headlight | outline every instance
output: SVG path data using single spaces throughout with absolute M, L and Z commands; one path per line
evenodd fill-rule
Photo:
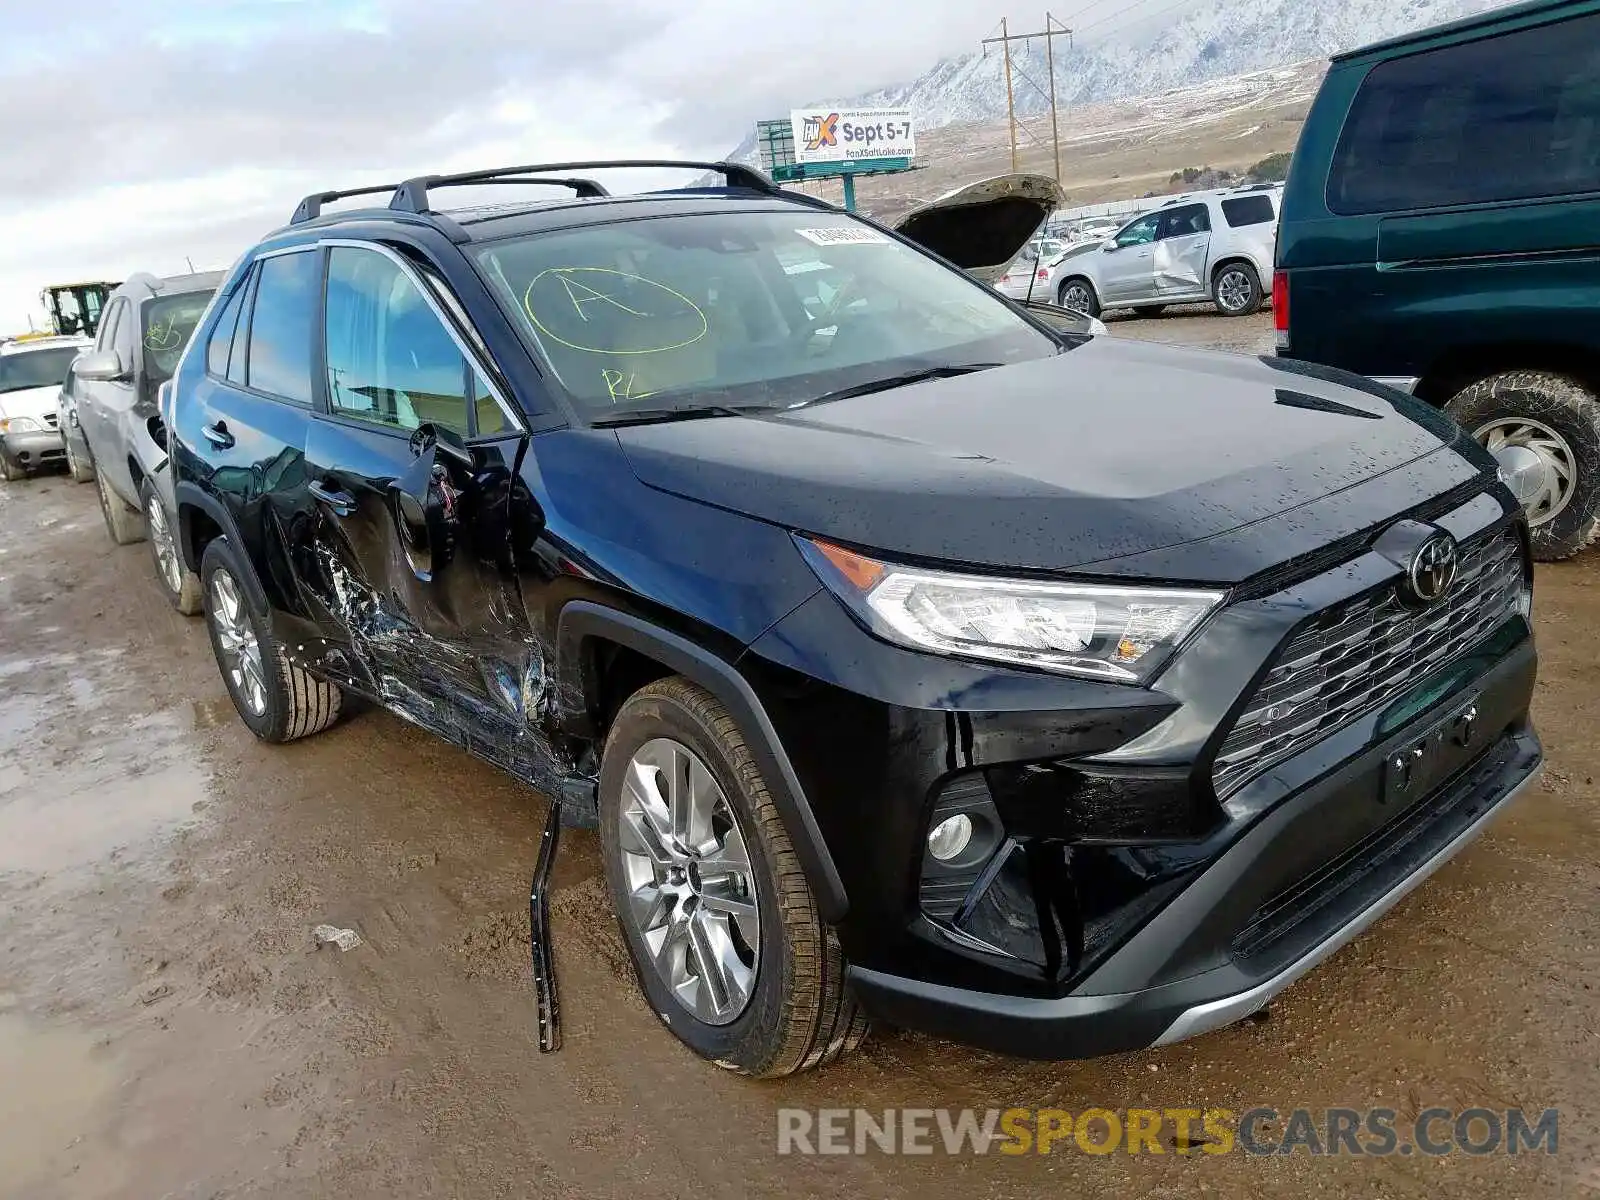
M 796 537 L 802 553 L 827 586 L 877 635 L 900 644 L 939 653 L 1004 662 L 1121 683 L 1141 683 L 1151 678 L 1177 648 L 1223 600 L 1223 592 L 1023 580 L 947 573 L 881 562 L 833 544 Z
M 0 418 L 0 433 L 24 433 L 40 431 L 40 425 L 33 419 L 26 417 L 17 417 L 6 419 Z

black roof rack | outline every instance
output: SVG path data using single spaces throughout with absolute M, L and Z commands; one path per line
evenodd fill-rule
M 399 184 L 386 184 L 339 191 L 330 191 L 311 194 L 302 199 L 291 217 L 290 224 L 300 224 L 317 218 L 321 213 L 322 206 L 335 201 L 355 196 L 394 192 Z
M 752 168 L 733 162 L 708 162 L 662 159 L 604 160 L 543 164 L 531 164 L 446 175 L 424 176 L 406 180 L 395 189 L 390 204 L 391 209 L 421 214 L 429 212 L 429 189 L 450 186 L 469 186 L 487 183 L 553 183 L 574 187 L 580 196 L 599 197 L 609 194 L 592 180 L 536 178 L 566 171 L 602 168 L 682 168 L 714 172 L 724 175 L 729 187 L 740 187 L 765 193 L 776 193 L 780 190 L 768 178 Z

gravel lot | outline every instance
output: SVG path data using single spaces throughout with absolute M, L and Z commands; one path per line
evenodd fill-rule
M 606 905 L 593 834 L 565 838 L 554 903 L 567 1044 L 556 1056 L 536 1053 L 527 970 L 526 890 L 544 804 L 492 769 L 382 713 L 368 713 L 302 745 L 259 746 L 232 713 L 201 627 L 164 606 L 144 547 L 111 547 L 91 489 L 55 475 L 0 489 L 0 1194 L 11 1197 L 415 1196 L 747 1197 L 1276 1196 L 1582 1195 L 1586 1175 L 1600 1192 L 1600 819 L 1595 814 L 1600 676 L 1594 632 L 1600 555 L 1539 571 L 1537 616 L 1543 668 L 1536 711 L 1550 758 L 1544 781 L 1475 845 L 1381 923 L 1279 999 L 1266 1018 L 1166 1049 L 1089 1063 L 1027 1064 L 885 1029 L 839 1067 L 794 1080 L 758 1085 L 703 1065 L 662 1031 L 638 995 Z M 1559 1155 L 1345 1158 L 1150 1155 L 788 1158 L 775 1153 L 779 1107 L 927 1107 L 1392 1107 L 1410 1116 L 1427 1107 L 1562 1108 Z M 1110 320 L 1114 333 L 1260 352 L 1271 348 L 1270 316 L 1231 322 L 1197 309 L 1148 321 Z M 313 946 L 311 929 L 322 922 L 359 929 L 366 944 L 347 953 Z

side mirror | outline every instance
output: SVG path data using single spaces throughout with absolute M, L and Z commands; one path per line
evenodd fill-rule
M 1113 237 L 1102 242 L 1101 247 L 1102 251 L 1108 253 L 1116 251 L 1119 247 L 1117 242 Z
M 100 382 L 118 382 L 126 380 L 130 375 L 130 369 L 123 364 L 119 353 L 114 350 L 87 351 L 75 360 L 72 370 L 77 379 Z

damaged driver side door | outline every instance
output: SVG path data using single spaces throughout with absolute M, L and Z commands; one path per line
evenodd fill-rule
M 298 573 L 341 647 L 345 670 L 328 671 L 423 727 L 524 777 L 538 773 L 527 756 L 529 715 L 542 683 L 511 556 L 511 510 L 524 434 L 466 341 L 454 330 L 436 293 L 413 265 L 385 247 L 337 243 L 327 248 L 322 355 L 325 389 L 308 435 L 305 466 L 316 518 Z

